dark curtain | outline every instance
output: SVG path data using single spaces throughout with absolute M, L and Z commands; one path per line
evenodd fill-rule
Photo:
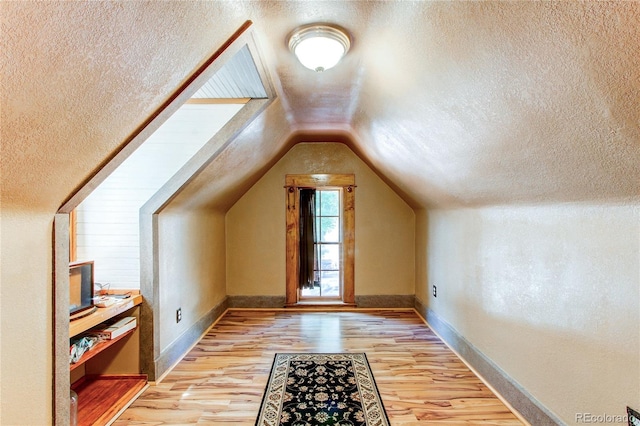
M 300 194 L 299 225 L 300 223 L 299 272 L 299 289 L 309 289 L 313 288 L 317 281 L 314 270 L 317 263 L 317 255 L 315 247 L 315 236 L 316 232 L 315 227 L 315 189 L 301 189 Z

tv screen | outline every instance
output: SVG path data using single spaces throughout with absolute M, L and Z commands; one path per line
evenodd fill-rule
M 93 307 L 94 287 L 94 261 L 86 261 L 84 262 L 78 262 L 70 263 L 69 268 L 70 306 L 70 316 L 87 310 Z

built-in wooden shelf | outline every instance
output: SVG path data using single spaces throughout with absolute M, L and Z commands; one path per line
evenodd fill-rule
M 72 389 L 78 394 L 78 426 L 103 425 L 109 423 L 116 414 L 147 387 L 147 375 L 131 375 L 109 375 L 85 376 L 72 385 Z
M 70 365 L 70 371 L 72 371 L 94 357 L 114 344 L 119 341 L 132 334 L 137 328 L 137 327 L 130 330 L 115 338 L 116 339 L 105 340 L 98 343 L 93 347 L 82 355 L 78 362 Z
M 133 294 L 130 298 L 117 302 L 106 308 L 99 308 L 93 313 L 87 316 L 71 321 L 69 328 L 69 337 L 73 337 L 101 323 L 142 303 L 142 296 L 139 294 Z
M 114 339 L 101 341 L 83 355 L 77 363 L 70 365 L 70 372 L 73 372 L 71 388 L 78 394 L 78 425 L 83 426 L 93 425 L 102 426 L 110 423 L 118 413 L 135 399 L 147 387 L 147 375 L 140 374 L 139 359 L 139 347 L 138 326 Z M 135 316 L 139 319 L 139 306 L 142 302 L 142 296 L 137 292 L 126 299 L 121 300 L 106 308 L 100 308 L 87 316 L 70 321 L 69 333 L 70 339 L 80 334 L 117 316 Z

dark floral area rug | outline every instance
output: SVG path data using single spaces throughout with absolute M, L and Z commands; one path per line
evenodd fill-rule
M 276 354 L 255 426 L 272 426 L 276 425 L 291 426 L 388 426 L 389 422 L 368 362 L 365 353 L 341 353 L 325 354 L 282 353 Z

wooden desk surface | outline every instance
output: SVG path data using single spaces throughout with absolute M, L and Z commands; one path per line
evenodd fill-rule
M 91 328 L 127 310 L 142 303 L 142 295 L 138 294 L 133 294 L 130 298 L 121 300 L 106 308 L 97 308 L 97 310 L 91 314 L 70 322 L 69 331 L 69 336 L 70 338 Z

